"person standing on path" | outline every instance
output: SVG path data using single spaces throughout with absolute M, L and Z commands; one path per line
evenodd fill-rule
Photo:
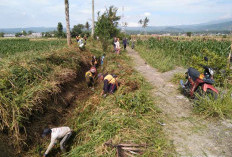
M 60 142 L 60 147 L 62 151 L 63 152 L 65 153 L 66 152 L 65 147 L 66 142 L 68 141 L 72 134 L 72 132 L 70 128 L 68 127 L 57 127 L 59 128 L 55 128 L 49 129 L 51 128 L 44 129 L 42 136 L 43 137 L 50 135 L 51 135 L 51 141 L 46 151 L 43 156 L 44 157 L 48 156 L 47 155 L 55 144 L 56 144 L 58 140 L 63 139 Z
M 118 38 L 115 44 L 116 48 L 116 54 L 118 54 L 119 56 L 120 52 L 120 47 L 119 38 Z
M 126 50 L 127 44 L 127 40 L 128 39 L 124 38 L 123 41 L 124 50 Z
M 135 40 L 131 40 L 131 48 L 134 49 L 135 45 Z

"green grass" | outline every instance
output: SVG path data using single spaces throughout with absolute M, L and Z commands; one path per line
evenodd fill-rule
M 171 80 L 172 83 L 179 85 L 180 84 L 180 80 L 186 80 L 186 74 L 182 73 L 177 73 L 175 74 L 174 74 L 173 78 Z
M 50 40 L 32 40 L 24 38 L 20 39 L 4 39 L 0 40 L 0 56 L 1 58 L 6 56 L 13 55 L 17 53 L 24 52 L 41 52 L 64 47 L 66 43 L 66 40 L 62 39 Z
M 160 111 L 156 108 L 155 102 L 149 94 L 151 88 L 149 84 L 135 71 L 129 66 L 131 63 L 130 58 L 126 56 L 124 52 L 119 56 L 112 54 L 107 54 L 106 61 L 107 59 L 107 64 L 105 67 L 105 72 L 113 73 L 119 76 L 121 86 L 114 95 L 110 95 L 105 98 L 100 97 L 102 83 L 98 88 L 95 94 L 87 101 L 82 105 L 77 107 L 74 114 L 73 121 L 71 124 L 77 133 L 71 150 L 68 156 L 97 156 L 114 157 L 116 153 L 115 149 L 104 146 L 104 143 L 111 139 L 114 144 L 125 143 L 149 144 L 149 146 L 145 149 L 143 156 L 174 156 L 175 154 L 174 148 L 170 141 L 168 141 L 163 132 L 162 126 L 157 123 L 160 119 L 159 114 Z
M 76 53 L 76 49 L 64 49 L 61 51 L 54 50 L 42 51 L 39 52 L 31 48 L 31 51 L 23 51 L 19 50 L 20 53 L 15 53 L 14 55 L 10 55 L 1 59 L 0 64 L 1 69 L 0 78 L 0 114 L 0 130 L 7 130 L 9 134 L 13 137 L 14 141 L 14 145 L 19 146 L 16 148 L 20 149 L 21 146 L 25 144 L 24 142 L 26 135 L 26 131 L 24 127 L 24 124 L 29 122 L 29 118 L 34 112 L 42 109 L 44 104 L 41 103 L 42 101 L 47 99 L 51 94 L 59 93 L 60 89 L 59 85 L 63 81 L 60 74 L 64 73 L 68 71 L 77 71 L 79 68 L 78 64 L 80 60 L 80 55 Z M 30 48 L 31 41 L 19 39 L 20 42 L 27 43 L 23 46 L 29 45 Z M 47 41 L 48 43 L 44 45 L 50 45 L 52 41 Z M 56 49 L 60 49 L 62 45 L 58 45 Z M 41 44 L 46 43 L 44 40 Z M 1 40 L 2 42 L 7 40 Z
M 172 70 L 177 66 L 179 66 L 181 65 L 180 61 L 175 59 L 171 56 L 166 56 L 164 52 L 166 50 L 158 49 L 148 49 L 147 46 L 143 45 L 138 45 L 140 46 L 136 46 L 136 50 L 140 55 L 148 64 L 157 69 L 161 72 L 164 72 Z
M 218 99 L 215 100 L 215 99 L 209 96 L 209 97 L 200 97 L 197 99 L 200 99 L 195 102 L 195 106 L 194 109 L 195 113 L 200 114 L 207 117 L 218 117 L 222 119 L 223 119 L 227 118 L 232 119 L 232 96 L 231 98 L 232 94 L 231 88 L 230 91 L 228 91 L 222 94 L 222 92 L 219 96 Z

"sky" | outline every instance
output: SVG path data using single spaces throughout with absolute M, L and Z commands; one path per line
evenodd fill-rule
M 227 19 L 232 19 L 232 0 L 95 0 L 95 16 L 98 11 L 103 12 L 108 7 L 112 5 L 118 8 L 118 16 L 124 14 L 123 21 L 127 22 L 128 26 L 135 27 L 139 26 L 138 21 L 147 17 L 150 19 L 149 26 L 163 26 L 184 25 L 204 23 L 211 21 Z M 64 0 L 0 0 L 0 28 L 9 28 L 42 27 L 56 27 L 58 22 L 62 22 L 65 28 L 65 17 Z M 70 22 L 71 26 L 81 23 L 83 24 L 87 21 L 91 22 L 91 8 L 92 0 L 69 0 L 70 12 Z M 122 10 L 124 6 L 124 12 Z

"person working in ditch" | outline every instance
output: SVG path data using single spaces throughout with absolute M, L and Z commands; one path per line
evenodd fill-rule
M 51 128 L 44 129 L 42 136 L 43 137 L 50 135 L 51 135 L 51 141 L 46 151 L 43 156 L 44 157 L 46 157 L 49 152 L 52 148 L 57 142 L 58 140 L 63 139 L 60 142 L 60 147 L 62 151 L 62 152 L 66 152 L 65 147 L 66 142 L 68 141 L 72 134 L 72 132 L 70 128 L 68 127 L 57 127 L 59 128 L 55 128 L 49 129 Z
M 94 80 L 97 74 L 97 71 L 95 67 L 91 67 L 91 69 L 85 73 L 86 82 L 89 89 L 91 86 L 93 90 L 94 88 Z
M 97 67 L 98 63 L 96 56 L 92 56 L 92 66 Z
M 99 74 L 98 77 L 100 80 L 104 81 L 103 91 L 102 91 L 101 95 L 105 95 L 103 96 L 105 97 L 107 93 L 112 94 L 115 92 L 119 85 L 118 86 L 117 76 L 115 75 L 108 74 L 104 76 L 103 74 Z

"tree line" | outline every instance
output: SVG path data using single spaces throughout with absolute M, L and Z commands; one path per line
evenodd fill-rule
M 90 27 L 91 27 L 89 23 L 89 22 L 84 23 L 86 24 L 80 24 L 74 25 L 71 31 L 70 32 L 71 37 L 80 36 L 78 35 L 82 36 L 86 35 L 89 36 L 90 34 Z M 64 30 L 63 24 L 60 21 L 57 26 L 57 30 L 56 31 L 46 32 L 42 32 L 42 36 L 45 37 L 53 37 L 62 38 L 66 38 L 67 36 Z

